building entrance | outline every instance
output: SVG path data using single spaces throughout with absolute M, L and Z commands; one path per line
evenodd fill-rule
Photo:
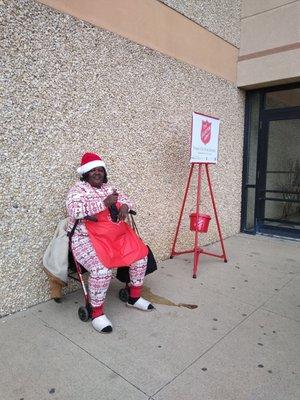
M 300 84 L 287 87 L 271 88 L 247 93 L 246 110 L 246 125 L 244 155 L 243 201 L 242 212 L 242 231 L 252 233 L 261 233 L 300 238 Z

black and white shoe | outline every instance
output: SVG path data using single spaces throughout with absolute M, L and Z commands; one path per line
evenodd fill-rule
M 108 318 L 104 314 L 100 316 L 95 318 L 92 320 L 92 324 L 93 328 L 99 332 L 104 333 L 111 333 L 112 331 L 112 325 Z
M 135 301 L 133 302 L 130 298 L 126 304 L 127 307 L 134 308 L 144 311 L 152 311 L 155 309 L 153 305 L 148 301 L 145 299 L 141 297 L 140 297 Z

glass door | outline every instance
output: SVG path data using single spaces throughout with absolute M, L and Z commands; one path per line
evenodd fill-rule
M 259 158 L 257 168 L 257 194 L 256 203 L 257 231 L 264 233 L 271 233 L 282 236 L 287 236 L 300 237 L 300 119 L 296 118 L 295 113 L 279 113 L 276 117 L 285 119 L 274 119 L 276 116 L 265 115 L 262 125 L 262 134 L 259 141 Z
M 300 83 L 261 89 L 247 92 L 246 99 L 244 148 L 243 177 L 242 204 L 241 231 L 252 234 L 261 233 L 300 238 Z

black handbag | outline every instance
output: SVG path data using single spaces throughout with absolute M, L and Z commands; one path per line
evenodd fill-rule
M 157 270 L 157 264 L 153 254 L 149 246 L 147 246 L 148 248 L 148 256 L 147 267 L 145 275 L 147 275 Z M 119 267 L 121 268 L 117 268 L 117 271 L 116 278 L 120 281 L 124 283 L 128 283 L 130 282 L 129 273 L 129 267 Z
M 147 275 L 157 270 L 157 264 L 152 251 L 148 245 L 147 244 L 148 252 L 148 256 L 147 267 L 145 275 Z M 117 271 L 116 278 L 120 281 L 124 283 L 128 283 L 130 282 L 129 273 L 129 267 L 121 267 L 117 269 Z M 139 232 L 132 213 L 130 213 L 131 224 L 132 228 L 139 237 Z

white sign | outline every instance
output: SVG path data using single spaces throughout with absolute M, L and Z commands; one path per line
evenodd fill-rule
M 191 152 L 190 163 L 216 163 L 218 156 L 218 144 L 219 130 L 220 120 L 216 118 L 193 112 L 192 129 Z

